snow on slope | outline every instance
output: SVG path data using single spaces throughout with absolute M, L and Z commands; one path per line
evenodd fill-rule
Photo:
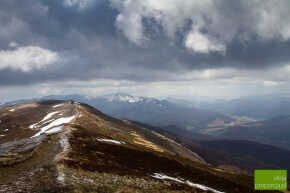
M 36 127 L 41 124 L 45 124 L 50 121 L 44 122 L 44 121 L 48 120 L 56 114 L 60 112 L 53 112 L 48 114 L 47 114 L 42 120 L 37 123 L 30 125 L 29 128 L 32 129 L 36 128 Z
M 59 118 L 53 121 L 46 126 L 39 129 L 41 130 L 33 136 L 32 137 L 32 138 L 40 135 L 44 133 L 49 134 L 50 134 L 61 131 L 64 127 L 57 127 L 55 126 L 60 126 L 64 124 L 70 123 L 71 121 L 75 119 L 76 116 L 74 115 L 70 117 L 67 117 Z M 49 130 L 53 128 L 54 128 L 53 130 Z
M 58 112 L 53 112 L 48 114 L 39 122 L 41 122 L 45 121 L 49 119 L 54 115 L 60 113 Z
M 156 173 L 153 174 L 155 175 L 152 175 L 153 178 L 165 180 L 170 180 L 185 184 L 186 184 L 192 187 L 198 188 L 205 191 L 211 191 L 215 193 L 224 193 L 226 192 L 221 192 L 216 190 L 200 184 L 193 183 L 187 180 L 188 181 L 183 180 L 185 179 L 179 178 L 180 179 L 172 177 L 162 174 Z
M 125 142 L 117 141 L 118 140 L 106 139 L 96 139 L 101 142 L 106 142 L 118 144 L 120 145 L 121 144 L 125 144 Z
M 153 173 L 155 174 L 151 176 L 154 178 L 159 179 L 171 180 L 174 181 L 181 183 L 185 183 L 183 181 L 185 180 L 176 178 L 161 174 L 157 173 Z
M 52 115 L 55 115 L 59 113 L 60 112 L 53 112 L 48 114 L 42 119 L 42 120 L 37 123 L 30 125 L 29 128 L 32 129 L 36 128 L 38 125 L 42 124 L 42 125 L 47 123 L 48 122 L 50 121 L 44 122 L 44 121 L 48 120 L 54 116 Z
M 62 104 L 54 105 L 53 108 L 57 108 L 66 104 L 62 103 Z

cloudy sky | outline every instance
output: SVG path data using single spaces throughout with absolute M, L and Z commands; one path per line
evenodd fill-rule
M 221 0 L 89 0 L 0 0 L 0 102 L 10 100 L 54 94 L 68 94 L 75 93 L 89 95 L 98 95 L 115 92 L 127 92 L 132 94 L 159 97 L 171 96 L 188 98 L 196 96 L 207 96 L 215 98 L 233 98 L 242 96 L 275 94 L 288 95 L 290 90 L 290 0 L 245 0 L 241 1 Z

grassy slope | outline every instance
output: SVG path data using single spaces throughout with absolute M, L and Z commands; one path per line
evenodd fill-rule
M 274 146 L 242 140 L 202 140 L 192 139 L 190 135 L 183 137 L 174 134 L 168 131 L 155 127 L 135 122 L 138 124 L 148 128 L 152 130 L 162 134 L 182 144 L 198 154 L 202 157 L 209 163 L 215 166 L 231 167 L 231 169 L 236 169 L 240 168 L 244 172 L 252 175 L 254 169 L 290 169 L 290 152 L 287 150 L 281 149 Z
M 183 184 L 171 181 L 154 179 L 150 176 L 156 172 L 202 184 L 218 190 L 234 193 L 240 193 L 253 192 L 253 179 L 247 176 L 226 172 L 204 164 L 199 161 L 191 154 L 171 141 L 153 133 L 148 130 L 108 116 L 87 105 L 80 105 L 71 103 L 71 111 L 81 116 L 71 124 L 65 126 L 70 129 L 69 141 L 71 145 L 68 153 L 61 155 L 57 162 L 54 157 L 59 154 L 62 150 L 59 142 L 61 134 L 51 135 L 36 149 L 32 157 L 24 162 L 10 167 L 0 168 L 0 190 L 6 192 L 18 190 L 24 192 L 137 192 L 141 193 L 150 192 L 162 192 L 166 193 L 175 192 L 202 192 L 199 190 Z M 59 101 L 48 101 L 39 103 L 38 107 L 26 109 L 5 115 L 5 123 L 12 133 L 2 143 L 13 140 L 13 136 L 17 139 L 28 137 L 36 133 L 26 128 L 31 124 L 39 121 L 50 110 L 52 105 L 59 103 Z M 96 138 L 108 138 L 126 142 L 126 144 L 120 145 L 99 142 Z M 64 184 L 56 180 L 61 171 L 65 177 Z M 7 110 L 1 111 L 1 118 L 6 112 Z M 20 138 L 17 134 L 18 131 L 22 133 Z M 18 128 L 12 125 L 18 125 L 23 131 Z

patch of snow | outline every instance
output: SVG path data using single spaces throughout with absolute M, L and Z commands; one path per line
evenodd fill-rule
M 133 97 L 135 98 L 127 99 L 125 98 L 124 100 L 130 103 L 135 103 L 140 101 L 141 100 L 137 97 Z
M 11 109 L 8 111 L 13 112 L 15 111 L 15 109 Z
M 39 122 L 41 122 L 45 121 L 49 119 L 54 115 L 60 113 L 58 112 L 53 112 L 48 114 Z
M 59 140 L 61 141 L 59 141 L 62 147 L 64 152 L 68 151 L 70 147 L 70 146 L 69 142 L 67 138 L 64 137 Z
M 36 126 L 37 125 L 40 123 L 36 123 L 29 126 L 30 129 L 34 129 Z
M 66 104 L 62 103 L 62 104 L 54 105 L 53 108 L 57 108 Z
M 96 139 L 101 142 L 106 142 L 118 144 L 120 145 L 121 144 L 125 144 L 125 142 L 117 141 L 118 140 L 106 139 Z
M 190 185 L 189 186 L 198 188 L 205 191 L 209 191 L 207 190 L 211 191 L 215 193 L 226 193 L 224 192 L 218 191 L 214 189 L 208 187 L 200 184 L 196 184 L 189 181 L 186 181 L 186 184 Z
M 136 103 L 142 101 L 143 101 L 143 97 L 138 97 L 129 95 L 121 94 L 115 94 L 117 95 L 110 96 L 107 100 L 111 102 L 114 101 L 126 102 L 131 103 Z
M 0 137 L 4 137 L 6 135 L 0 135 Z
M 58 175 L 57 180 L 63 184 L 64 183 L 65 175 L 63 172 L 59 171 L 58 170 Z
M 49 123 L 55 120 L 53 119 L 46 121 L 40 124 L 44 125 Z
M 54 127 L 51 129 L 45 132 L 47 134 L 52 134 L 57 133 L 63 130 L 64 128 L 64 126 L 57 126 L 59 127 Z
M 165 175 L 164 174 L 154 173 L 154 175 L 150 175 L 154 178 L 165 180 L 170 180 L 185 184 L 186 184 L 192 187 L 198 188 L 205 191 L 211 191 L 215 193 L 226 193 L 224 192 L 218 191 L 214 189 L 208 187 L 200 184 L 193 183 L 187 180 L 186 182 L 184 179 L 180 178 L 176 178 Z
M 37 128 L 37 125 L 42 124 L 42 125 L 48 123 L 52 121 L 50 120 L 51 121 L 47 121 L 46 120 L 50 119 L 53 115 L 60 113 L 58 112 L 54 112 L 47 114 L 40 122 L 30 125 L 29 128 L 32 129 Z M 46 122 L 44 122 L 45 120 Z
M 165 179 L 175 181 L 180 183 L 184 183 L 183 180 L 184 179 L 180 179 L 176 178 L 161 174 L 157 173 L 153 173 L 155 174 L 151 176 L 154 178 L 161 179 Z
M 44 133 L 51 134 L 49 130 L 57 126 L 58 126 L 69 123 L 74 119 L 75 119 L 75 116 L 74 115 L 70 117 L 60 118 L 55 120 L 48 124 L 47 126 L 40 128 L 40 131 L 33 136 L 32 137 L 32 138 L 40 135 Z M 59 128 L 57 128 L 51 133 L 58 132 L 62 129 L 58 127 Z
M 5 129 L 4 132 L 8 132 L 9 130 L 10 129 Z

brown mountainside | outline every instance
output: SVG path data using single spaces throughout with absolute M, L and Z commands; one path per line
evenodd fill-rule
M 6 107 L 0 109 L 0 192 L 107 192 L 119 193 L 124 192 L 148 193 L 171 192 L 217 192 L 240 193 L 253 192 L 253 179 L 245 175 L 231 173 L 221 169 L 217 169 L 205 163 L 198 155 L 173 141 L 161 135 L 154 132 L 127 122 L 110 117 L 87 105 L 69 101 L 59 101 L 49 100 Z

